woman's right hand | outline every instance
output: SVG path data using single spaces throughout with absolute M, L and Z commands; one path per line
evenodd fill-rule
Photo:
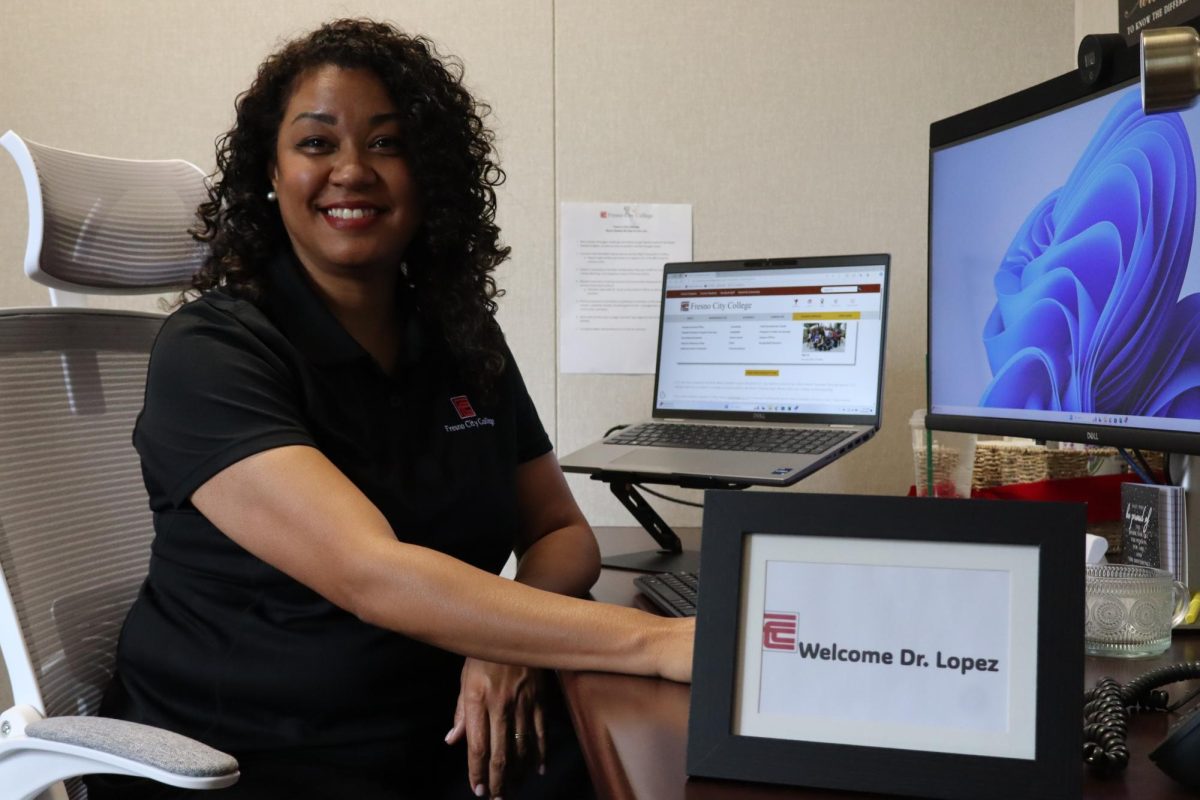
M 657 618 L 662 627 L 658 645 L 657 672 L 663 678 L 684 683 L 690 683 L 692 679 L 693 652 L 695 632 L 695 617 L 690 618 Z

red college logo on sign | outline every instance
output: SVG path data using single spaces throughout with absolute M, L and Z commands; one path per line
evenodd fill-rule
M 466 395 L 460 395 L 449 398 L 454 407 L 460 419 L 464 420 L 477 417 Z
M 763 646 L 764 650 L 796 652 L 796 636 L 798 624 L 798 615 L 793 613 L 765 612 L 763 626 Z

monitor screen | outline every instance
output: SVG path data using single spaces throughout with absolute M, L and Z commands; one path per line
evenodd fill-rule
M 928 376 L 930 427 L 1200 453 L 1200 248 L 1194 247 L 1200 109 L 1146 116 L 1142 111 L 1136 75 L 1127 74 L 1113 85 L 1084 92 L 1075 73 L 931 127 Z
M 850 421 L 874 419 L 878 414 L 883 353 L 886 269 L 882 256 L 791 259 L 757 268 L 741 262 L 709 262 L 667 265 L 664 277 L 654 413 L 661 416 L 692 412 L 726 415 L 757 413 L 776 420 L 814 415 Z

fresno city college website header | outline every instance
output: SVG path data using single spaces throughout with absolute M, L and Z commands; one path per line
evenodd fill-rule
M 881 308 L 883 268 L 855 266 L 816 270 L 779 268 L 730 272 L 696 272 L 668 274 L 664 300 L 657 402 L 657 410 L 725 411 L 844 415 L 872 415 L 876 412 L 882 330 Z

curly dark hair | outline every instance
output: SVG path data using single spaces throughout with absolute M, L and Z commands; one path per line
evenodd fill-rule
M 422 315 L 433 323 L 462 364 L 464 378 L 487 392 L 504 368 L 503 337 L 494 318 L 498 291 L 491 273 L 511 252 L 500 241 L 495 221 L 495 189 L 506 177 L 494 158 L 493 134 L 483 123 L 491 107 L 474 99 L 462 84 L 463 68 L 458 59 L 440 56 L 430 39 L 406 34 L 389 24 L 359 19 L 343 19 L 324 24 L 314 32 L 286 44 L 262 63 L 250 88 L 237 98 L 235 125 L 217 139 L 217 168 L 210 183 L 209 199 L 200 205 L 193 237 L 209 246 L 209 255 L 191 283 L 194 293 L 214 288 L 254 301 L 266 290 L 263 264 L 289 242 L 277 206 L 267 200 L 279 126 L 299 76 L 323 65 L 369 70 L 379 77 L 402 116 L 404 153 L 423 209 L 422 222 L 404 256 L 406 272 Z

